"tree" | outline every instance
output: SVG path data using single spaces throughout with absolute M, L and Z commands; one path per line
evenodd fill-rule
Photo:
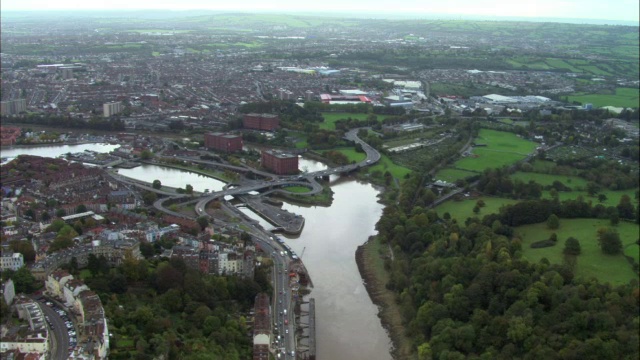
M 16 271 L 11 277 L 14 283 L 16 293 L 30 293 L 35 290 L 36 281 L 30 270 L 24 266 Z
M 590 196 L 594 196 L 600 191 L 600 187 L 597 183 L 591 182 L 590 181 L 587 185 L 587 191 L 589 195 Z
M 151 205 L 157 200 L 157 196 L 154 192 L 148 191 L 146 191 L 143 195 L 143 200 L 146 205 Z
M 185 193 L 189 195 L 193 195 L 193 186 L 191 184 L 187 184 L 185 187 Z
M 61 208 L 55 211 L 57 212 L 55 213 L 57 217 L 62 217 L 66 215 L 66 211 L 63 209 Z
M 601 193 L 599 194 L 598 195 L 598 201 L 601 203 L 605 202 L 607 199 L 607 198 L 606 194 Z
M 83 204 L 81 204 L 77 206 L 75 212 L 78 213 L 82 213 L 87 212 L 87 209 L 85 205 Z
M 548 228 L 554 230 L 559 228 L 559 221 L 558 217 L 554 214 L 551 214 L 548 218 L 546 223 Z
M 609 228 L 599 228 L 598 231 L 598 239 L 600 246 L 602 250 L 605 254 L 613 255 L 621 253 L 622 249 L 622 243 L 620 237 L 618 233 L 615 229 Z
M 143 160 L 149 160 L 153 157 L 153 153 L 150 150 L 146 149 L 141 152 L 140 157 Z
M 50 220 L 51 216 L 50 215 L 47 211 L 43 211 L 41 214 L 41 217 L 40 217 L 42 221 L 46 222 Z
M 629 196 L 627 194 L 623 194 L 621 198 L 619 203 L 617 206 L 618 212 L 621 218 L 626 219 L 634 219 L 634 207 Z
M 99 273 L 100 269 L 100 264 L 98 258 L 92 253 L 88 255 L 88 262 L 87 267 L 91 274 L 95 277 Z
M 27 209 L 24 213 L 24 217 L 30 219 L 30 220 L 34 220 L 35 218 L 35 214 L 34 210 L 30 209 Z
M 204 216 L 199 216 L 201 217 L 198 217 L 196 221 L 197 221 L 201 228 L 201 230 L 204 230 L 207 226 L 209 223 L 208 218 Z
M 572 237 L 569 237 L 565 242 L 565 247 L 563 251 L 564 255 L 579 255 L 581 252 L 581 247 L 579 242 L 576 238 Z
M 161 181 L 157 179 L 153 181 L 152 186 L 155 189 L 160 189 L 162 186 Z
M 25 262 L 31 262 L 35 260 L 36 255 L 35 250 L 31 241 L 24 240 L 20 241 L 15 240 L 10 242 L 11 249 L 15 252 L 22 253 Z

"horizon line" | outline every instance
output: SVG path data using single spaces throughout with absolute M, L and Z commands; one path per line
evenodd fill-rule
M 107 12 L 111 13 L 124 12 L 136 12 L 140 11 L 155 12 L 175 12 L 175 13 L 195 11 L 202 11 L 222 13 L 239 13 L 248 14 L 271 13 L 277 13 L 285 15 L 301 15 L 314 16 L 321 15 L 348 16 L 358 18 L 365 18 L 369 16 L 382 15 L 384 16 L 376 19 L 404 18 L 405 19 L 430 19 L 442 17 L 449 18 L 444 20 L 488 20 L 546 22 L 563 22 L 560 20 L 570 21 L 570 23 L 587 23 L 595 25 L 613 25 L 640 26 L 640 20 L 629 20 L 598 18 L 568 17 L 538 16 L 514 15 L 482 15 L 466 14 L 444 13 L 431 13 L 389 12 L 372 10 L 355 12 L 347 10 L 311 10 L 258 9 L 254 10 L 238 9 L 216 9 L 200 8 L 178 9 L 136 8 L 129 8 L 113 9 L 107 8 L 85 9 L 59 8 L 57 9 L 1 9 L 0 14 L 7 12 L 49 13 L 56 12 Z M 608 23 L 612 22 L 616 24 Z

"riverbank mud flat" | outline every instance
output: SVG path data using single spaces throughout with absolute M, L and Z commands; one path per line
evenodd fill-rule
M 404 328 L 399 310 L 395 302 L 395 298 L 393 293 L 386 289 L 386 281 L 379 276 L 379 271 L 387 271 L 383 269 L 376 269 L 375 261 L 379 260 L 373 257 L 381 257 L 377 250 L 375 243 L 376 239 L 372 235 L 365 244 L 361 245 L 356 249 L 355 258 L 357 266 L 364 283 L 366 289 L 372 301 L 379 309 L 378 316 L 383 327 L 388 333 L 394 347 L 390 351 L 393 358 L 397 360 L 412 360 L 416 359 L 412 353 L 410 345 L 404 335 Z

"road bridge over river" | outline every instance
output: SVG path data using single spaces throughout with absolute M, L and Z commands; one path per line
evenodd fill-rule
M 272 179 L 270 180 L 254 180 L 245 182 L 237 185 L 238 186 L 231 185 L 220 191 L 215 192 L 199 197 L 196 203 L 195 210 L 197 216 L 207 216 L 206 207 L 208 203 L 221 197 L 245 194 L 253 191 L 281 189 L 291 186 L 303 186 L 312 189 L 308 192 L 297 195 L 313 195 L 321 192 L 323 187 L 314 179 L 342 173 L 348 173 L 356 170 L 360 168 L 373 165 L 379 161 L 381 157 L 379 152 L 357 136 L 358 131 L 362 128 L 358 128 L 352 130 L 345 134 L 345 139 L 360 144 L 367 157 L 360 162 L 308 173 L 300 175 L 286 176 L 280 176 L 253 169 L 217 163 L 216 162 L 179 157 L 180 160 L 188 161 L 222 167 L 231 170 L 246 172 L 251 172 Z M 193 203 L 194 199 L 184 196 L 172 196 L 172 197 L 160 199 L 154 203 L 154 207 L 159 211 L 184 218 L 195 219 L 193 217 L 170 210 L 164 207 L 164 203 L 168 201 L 175 203 L 185 200 L 189 203 Z

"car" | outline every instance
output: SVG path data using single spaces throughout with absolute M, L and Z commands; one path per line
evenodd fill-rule
M 289 333 L 289 329 L 286 329 L 285 332 L 287 335 Z

